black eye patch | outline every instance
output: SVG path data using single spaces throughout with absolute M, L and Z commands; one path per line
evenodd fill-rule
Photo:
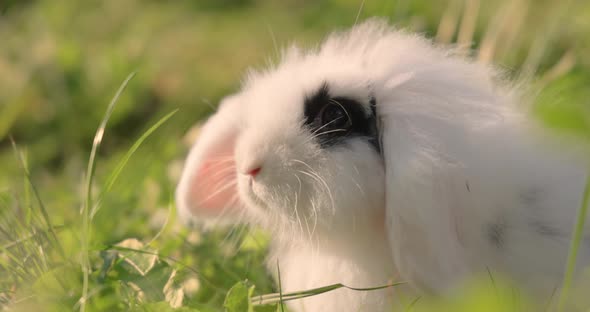
M 312 133 L 314 137 L 322 147 L 326 148 L 346 143 L 347 138 L 359 137 L 364 138 L 380 152 L 380 145 L 376 119 L 376 103 L 374 98 L 370 98 L 371 111 L 367 112 L 361 103 L 354 99 L 330 95 L 328 84 L 324 83 L 316 92 L 311 95 L 306 97 L 304 101 L 304 123 Z

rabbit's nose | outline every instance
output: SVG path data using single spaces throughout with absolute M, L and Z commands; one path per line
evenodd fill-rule
M 247 174 L 253 177 L 255 177 L 260 172 L 262 168 L 260 166 L 256 166 L 256 167 L 247 171 Z
M 258 157 L 252 157 L 240 162 L 239 168 L 238 171 L 241 175 L 243 175 L 247 177 L 254 178 L 258 176 L 261 172 L 264 166 L 265 167 L 266 167 L 265 160 L 262 159 Z

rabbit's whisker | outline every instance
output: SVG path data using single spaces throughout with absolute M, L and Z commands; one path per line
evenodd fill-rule
M 209 200 L 215 196 L 237 185 L 237 181 L 233 180 L 219 188 L 214 192 L 205 198 L 201 200 L 196 204 L 199 205 L 200 205 Z
M 344 132 L 349 131 L 345 129 L 332 129 L 334 130 L 330 130 L 319 133 L 311 138 L 316 138 L 322 135 L 329 134 L 329 133 Z
M 230 172 L 235 171 L 236 167 L 234 166 L 227 166 L 229 167 L 222 168 L 216 171 L 211 177 L 217 177 L 225 175 Z
M 335 204 L 331 190 L 326 182 L 320 175 L 313 171 L 309 172 L 300 170 L 297 171 L 299 172 L 310 177 L 316 181 L 322 186 L 323 186 L 326 192 L 330 199 L 332 209 L 332 213 L 335 214 Z

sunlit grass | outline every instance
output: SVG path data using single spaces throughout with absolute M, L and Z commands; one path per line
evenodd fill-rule
M 94 138 L 92 148 L 89 159 L 86 174 L 86 187 L 84 203 L 81 212 L 82 218 L 81 241 L 82 248 L 81 253 L 82 258 L 81 261 L 83 276 L 82 296 L 80 300 L 80 311 L 85 311 L 86 306 L 86 302 L 88 298 L 88 282 L 90 271 L 89 249 L 90 239 L 90 229 L 91 225 L 93 202 L 92 190 L 94 173 L 95 173 L 96 157 L 99 148 L 102 142 L 107 124 L 119 98 L 129 82 L 136 74 L 132 72 L 123 82 L 108 106 L 105 114 L 98 128 Z
M 564 311 L 567 303 L 570 290 L 573 281 L 574 273 L 576 269 L 576 262 L 578 258 L 578 252 L 582 241 L 589 202 L 590 200 L 590 179 L 587 178 L 587 180 L 582 199 L 571 241 L 569 254 L 568 255 L 564 278 L 562 285 L 562 291 L 559 300 L 558 311 Z
M 276 302 L 321 293 L 344 285 L 336 285 L 286 294 L 270 278 L 263 264 L 266 243 L 256 243 L 240 229 L 202 231 L 185 229 L 175 220 L 172 196 L 179 169 L 177 164 L 187 151 L 180 138 L 190 125 L 212 111 L 204 102 L 215 103 L 218 98 L 235 90 L 247 66 L 261 66 L 283 46 L 295 39 L 309 46 L 333 29 L 344 27 L 370 16 L 382 16 L 399 25 L 435 37 L 438 42 L 460 45 L 478 61 L 499 63 L 510 76 L 527 80 L 542 91 L 532 113 L 550 127 L 589 138 L 588 89 L 590 70 L 585 56 L 590 54 L 590 7 L 579 1 L 562 2 L 524 0 L 510 1 L 345 0 L 280 2 L 264 0 L 152 2 L 108 0 L 94 3 L 63 0 L 13 1 L 8 8 L 1 7 L 0 26 L 0 162 L 0 266 L 0 309 L 62 311 L 76 307 L 85 311 L 126 310 L 164 311 L 180 305 L 188 311 L 222 311 L 228 295 L 258 311 L 276 311 Z M 510 285 L 483 278 L 450 300 L 408 299 L 405 305 L 407 311 L 519 311 L 534 305 Z M 580 224 L 574 236 L 564 284 L 568 286 L 580 233 Z M 138 68 L 139 73 L 130 84 L 126 79 L 105 111 L 105 106 L 125 75 Z M 559 299 L 566 302 L 568 287 Z M 13 136 L 16 148 L 7 138 Z M 238 295 L 228 292 L 234 286 Z

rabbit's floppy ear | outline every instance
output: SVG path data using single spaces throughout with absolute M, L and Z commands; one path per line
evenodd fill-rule
M 198 139 L 191 149 L 184 166 L 181 178 L 176 191 L 176 202 L 181 218 L 189 220 L 193 217 L 203 218 L 224 217 L 231 217 L 241 208 L 238 199 L 234 154 L 234 148 L 238 130 L 239 104 L 235 97 L 226 97 L 221 103 L 217 112 L 207 120 L 200 131 Z
M 395 105 L 386 102 L 377 104 L 383 155 L 386 173 L 386 226 L 394 260 L 403 278 L 409 280 L 423 288 L 440 290 L 448 282 L 462 275 L 467 266 L 456 225 L 461 203 L 456 202 L 453 195 L 460 191 L 465 191 L 464 181 L 459 170 L 441 154 L 437 152 L 436 136 L 437 122 L 424 115 L 417 115 L 413 112 L 402 111 Z M 408 101 L 410 94 L 404 95 L 404 90 L 397 90 L 396 99 L 391 102 Z

